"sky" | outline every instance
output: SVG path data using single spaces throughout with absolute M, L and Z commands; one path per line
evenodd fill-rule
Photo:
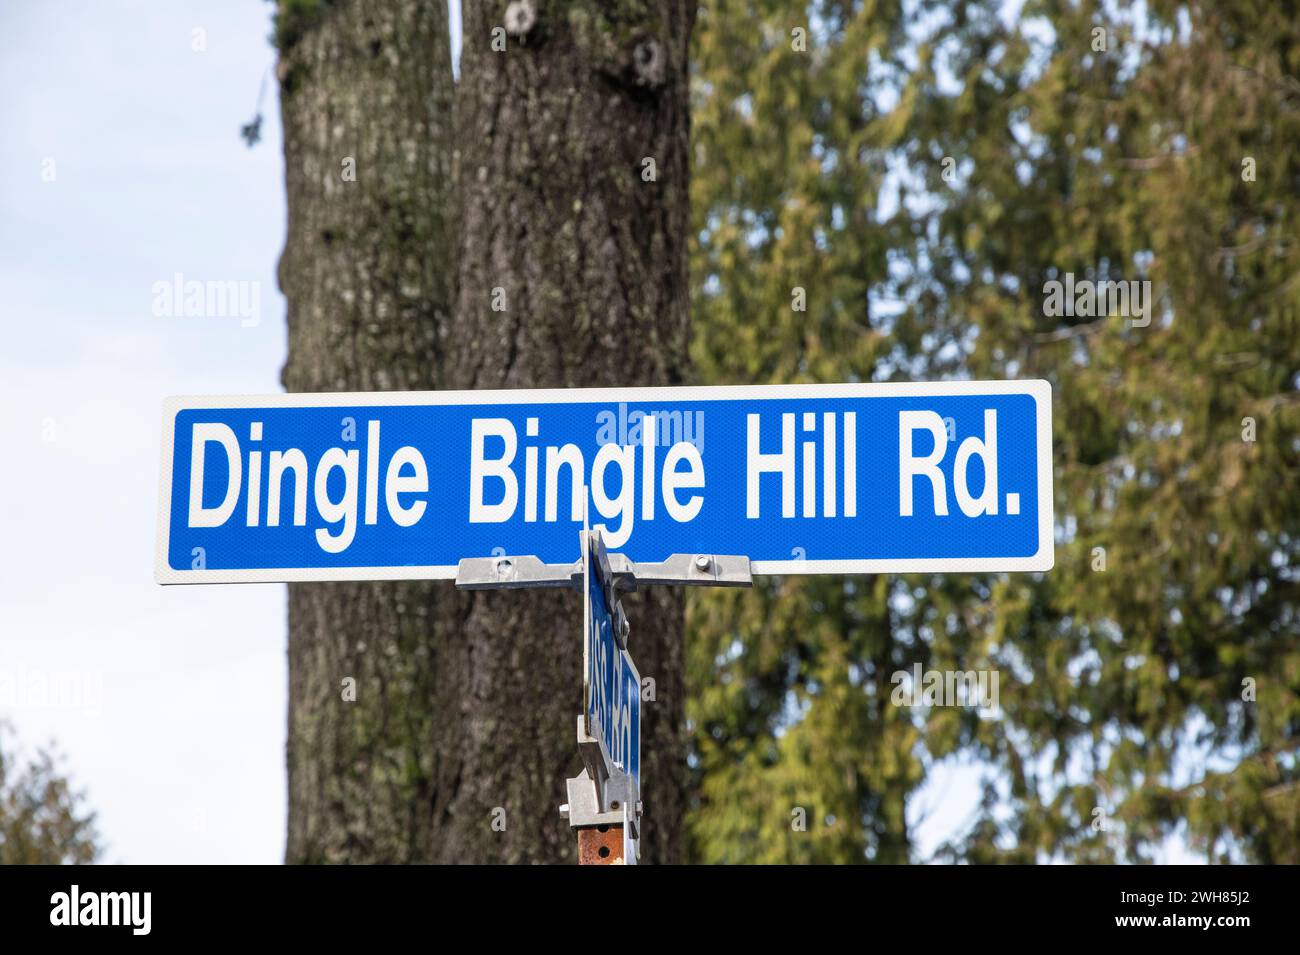
M 163 395 L 277 391 L 286 345 L 284 302 L 275 284 L 275 266 L 286 235 L 282 161 L 274 80 L 266 81 L 262 143 L 249 150 L 238 131 L 256 113 L 259 88 L 271 66 L 270 5 L 260 0 L 94 3 L 59 0 L 6 0 L 0 15 L 0 304 L 0 381 L 8 439 L 0 471 L 0 499 L 7 502 L 0 548 L 0 678 L 0 718 L 12 723 L 20 747 L 56 739 L 73 779 L 98 814 L 108 862 L 276 862 L 282 858 L 285 814 L 286 598 L 284 586 L 161 588 L 152 579 Z M 171 283 L 178 272 L 188 280 L 241 282 L 250 296 L 246 318 L 155 314 L 155 283 Z
M 5 0 L 0 16 L 0 268 L 0 390 L 8 439 L 0 467 L 0 500 L 7 502 L 0 539 L 0 720 L 11 724 L 22 752 L 53 739 L 98 818 L 107 863 L 278 863 L 283 857 L 286 801 L 284 758 L 287 702 L 286 595 L 284 584 L 162 588 L 153 582 L 162 400 L 166 395 L 276 393 L 286 350 L 285 306 L 274 272 L 285 237 L 285 199 L 269 3 L 259 0 L 128 0 L 111 4 L 58 0 Z M 908 809 L 922 854 L 964 824 L 977 802 L 979 766 L 939 767 Z M 241 297 L 222 316 L 188 317 L 169 289 L 194 281 L 237 284 Z M 238 132 L 261 109 L 262 142 L 249 149 Z M 452 50 L 459 49 L 459 4 L 452 0 Z

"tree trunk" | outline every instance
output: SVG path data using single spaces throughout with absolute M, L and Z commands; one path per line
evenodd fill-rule
M 282 378 L 288 391 L 426 389 L 440 387 L 438 335 L 448 313 L 452 247 L 447 227 L 451 77 L 445 4 L 411 0 L 322 0 L 281 5 L 277 26 L 288 206 L 288 236 L 280 267 L 280 284 L 288 300 L 289 356 Z M 454 610 L 453 595 L 444 583 L 299 583 L 289 587 L 288 862 L 418 862 L 431 858 L 432 756 L 428 744 L 433 724 L 456 720 L 454 705 L 445 717 L 432 691 L 441 645 L 440 626 Z M 344 701 L 344 680 L 355 679 L 355 702 Z
M 593 1 L 567 5 L 561 13 L 526 2 L 467 3 L 456 131 L 459 237 L 449 240 L 449 70 L 444 4 L 417 0 L 317 0 L 291 19 L 282 12 L 280 68 L 290 217 L 280 282 L 289 300 L 290 354 L 283 378 L 289 391 L 673 384 L 682 381 L 687 363 L 687 44 L 694 8 L 684 0 L 650 0 L 612 13 Z M 328 584 L 290 586 L 289 861 L 575 861 L 576 841 L 558 811 L 565 778 L 579 770 L 574 733 L 581 702 L 581 599 L 576 593 L 457 594 L 446 584 Z M 662 591 L 629 600 L 632 651 L 643 676 L 654 678 L 656 701 L 643 704 L 642 770 L 647 862 L 681 858 L 685 751 L 681 596 Z M 446 319 L 453 259 L 458 260 L 455 322 Z M 493 51 L 493 27 L 509 26 L 504 52 Z M 356 679 L 356 703 L 343 701 L 342 680 Z M 356 181 L 343 179 L 351 157 Z
M 563 4 L 499 0 L 466 4 L 456 127 L 459 224 L 455 318 L 446 329 L 447 380 L 450 388 L 502 388 L 677 384 L 686 373 L 688 337 L 688 42 L 695 6 L 687 0 L 643 0 L 616 5 L 589 0 Z M 435 722 L 435 860 L 573 861 L 576 839 L 556 810 L 564 795 L 562 779 L 579 771 L 574 732 L 581 705 L 581 598 L 573 592 L 528 592 L 463 594 L 458 624 L 448 634 L 437 676 L 437 698 L 455 702 L 456 718 Z M 643 703 L 642 774 L 646 832 L 642 847 L 645 861 L 680 860 L 686 782 L 681 594 L 661 588 L 628 601 L 631 651 L 642 675 L 655 679 L 655 701 Z M 489 823 L 494 809 L 504 809 L 504 832 Z

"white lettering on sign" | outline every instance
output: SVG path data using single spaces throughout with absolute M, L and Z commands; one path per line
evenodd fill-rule
M 189 502 L 189 527 L 216 527 L 224 524 L 234 511 L 239 495 L 241 476 L 241 461 L 238 441 L 232 429 L 226 425 L 218 423 L 194 424 L 191 463 L 191 476 Z M 221 504 L 213 508 L 206 508 L 203 504 L 203 482 L 206 447 L 209 442 L 220 443 L 228 459 L 229 474 L 227 492 Z
M 752 413 L 747 416 L 746 517 L 752 519 L 762 518 L 761 495 L 761 475 L 779 473 L 781 480 L 781 518 L 795 518 L 797 505 L 803 518 L 836 517 L 838 511 L 837 474 L 841 461 L 843 468 L 843 517 L 852 518 L 857 516 L 856 449 L 856 412 L 822 414 L 822 428 L 818 442 L 817 415 L 811 412 L 801 414 L 785 413 L 781 415 L 781 442 L 779 451 L 765 452 L 761 450 L 760 433 L 761 415 Z M 801 448 L 796 448 L 796 418 L 802 418 L 801 428 L 805 438 Z M 836 417 L 842 419 L 843 436 L 842 453 L 838 449 Z M 821 506 L 819 511 L 817 465 L 819 446 L 822 464 L 820 487 Z M 796 467 L 796 450 L 801 451 L 801 467 Z M 800 483 L 802 494 L 796 499 L 796 483 Z
M 468 517 L 471 524 L 583 521 L 586 492 L 609 548 L 627 544 L 638 522 L 695 520 L 703 510 L 706 473 L 700 446 L 692 440 L 679 440 L 662 450 L 657 412 L 637 418 L 634 443 L 600 442 L 590 462 L 576 443 L 542 445 L 538 417 L 526 417 L 522 438 L 514 421 L 502 416 L 470 420 Z M 309 501 L 321 522 L 312 535 L 324 553 L 339 554 L 351 547 L 361 526 L 378 524 L 381 514 L 403 529 L 419 523 L 429 507 L 430 475 L 425 456 L 414 446 L 399 447 L 385 460 L 381 455 L 380 421 L 366 421 L 364 447 L 329 447 L 312 463 L 300 448 L 263 448 L 263 422 L 250 422 L 246 444 L 229 424 L 202 421 L 192 425 L 187 522 L 191 528 L 217 528 L 234 518 L 250 527 L 307 526 Z M 780 412 L 778 429 L 764 426 L 762 413 L 747 413 L 744 472 L 745 518 L 854 519 L 858 513 L 857 412 Z M 967 435 L 947 461 L 952 436 L 949 421 L 930 409 L 898 411 L 899 516 L 949 516 L 951 500 L 965 517 L 1019 513 L 1019 493 L 999 501 L 997 411 L 983 409 L 983 433 Z M 292 499 L 292 514 L 285 513 L 286 496 Z
M 517 438 L 514 426 L 506 419 L 473 419 L 471 426 L 470 522 L 477 523 L 504 521 L 512 515 L 518 502 L 518 481 L 510 465 L 517 451 Z M 484 484 L 489 477 L 503 482 L 504 492 L 499 503 L 489 505 L 484 503 Z M 486 439 L 490 436 L 502 439 L 504 446 L 500 458 L 488 459 L 485 451 Z
M 948 515 L 945 478 L 938 466 L 944 455 L 947 441 L 946 429 L 942 418 L 935 411 L 903 411 L 899 413 L 900 481 L 900 516 L 913 516 L 913 478 L 919 476 L 927 478 L 932 487 L 934 506 L 933 513 L 940 516 Z M 928 430 L 933 438 L 934 446 L 930 454 L 923 458 L 917 458 L 913 452 L 913 433 L 918 430 Z
M 637 519 L 638 499 L 642 520 L 654 520 L 660 494 L 669 517 L 676 522 L 690 522 L 703 506 L 703 495 L 689 493 L 705 487 L 704 466 L 698 447 L 682 440 L 668 448 L 659 465 L 653 416 L 646 416 L 650 423 L 641 430 L 639 444 L 621 445 L 613 442 L 601 444 L 592 463 L 589 477 L 592 503 L 597 514 L 611 524 L 594 523 L 611 549 L 624 545 L 631 536 Z M 471 523 L 501 523 L 514 519 L 519 503 L 519 476 L 513 467 L 520 446 L 516 426 L 507 418 L 472 420 L 469 498 Z M 582 521 L 583 489 L 588 479 L 586 461 L 578 445 L 545 446 L 545 464 L 539 476 L 537 447 L 525 446 L 523 478 L 524 522 L 536 521 L 539 496 L 544 502 L 544 521 L 558 522 L 561 485 L 567 482 L 570 504 L 566 521 Z M 525 439 L 537 436 L 536 418 L 527 420 Z M 490 451 L 486 438 L 500 439 Z M 641 481 L 638 495 L 637 473 Z
M 611 628 L 613 624 L 608 612 L 593 601 L 591 627 L 589 638 L 590 668 L 588 674 L 588 690 L 587 713 L 589 720 L 589 732 L 604 741 L 610 760 L 625 772 L 633 772 L 639 748 L 639 721 L 635 737 L 633 733 L 633 715 L 640 710 L 640 678 L 628 654 L 616 645 Z
M 325 525 L 314 532 L 318 545 L 327 553 L 340 553 L 348 548 L 355 537 L 361 503 L 364 499 L 363 524 L 378 524 L 380 489 L 380 423 L 369 421 L 364 470 L 359 450 L 335 447 L 325 450 L 316 464 L 310 485 L 316 510 Z M 237 435 L 231 427 L 218 423 L 196 423 L 192 429 L 188 522 L 191 528 L 221 527 L 234 513 L 244 482 L 243 456 Z M 280 527 L 283 496 L 287 485 L 293 501 L 292 524 L 306 526 L 310 467 L 307 457 L 298 447 L 269 451 L 265 496 L 262 483 L 262 451 L 255 447 L 248 451 L 246 525 L 257 528 L 265 515 L 265 526 Z M 389 518 L 400 527 L 410 527 L 422 518 L 428 503 L 409 496 L 429 493 L 429 480 L 426 459 L 416 447 L 402 446 L 392 455 L 382 481 L 384 504 Z M 205 474 L 209 445 L 217 445 L 226 458 L 226 484 L 220 504 L 207 507 L 204 502 Z M 249 435 L 249 446 L 261 443 L 263 436 L 263 422 L 252 422 Z M 330 497 L 330 477 L 336 470 L 342 478 L 342 492 L 335 498 Z
M 933 513 L 939 517 L 949 514 L 945 476 L 940 469 L 949 441 L 944 419 L 933 411 L 910 410 L 899 412 L 899 516 L 913 516 L 915 479 L 920 478 L 929 482 Z M 959 444 L 953 464 L 953 489 L 959 509 L 967 517 L 998 514 L 997 429 L 996 410 L 986 409 L 984 413 L 984 437 L 970 436 Z M 968 479 L 971 458 L 977 456 L 981 459 L 984 476 L 983 490 L 977 498 L 970 493 Z M 927 455 L 917 456 L 914 452 L 914 436 L 915 432 L 929 432 L 934 446 Z M 1019 495 L 1008 494 L 1007 513 L 1018 513 Z

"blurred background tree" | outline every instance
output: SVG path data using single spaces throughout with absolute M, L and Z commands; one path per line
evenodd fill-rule
M 50 748 L 41 748 L 25 761 L 17 750 L 6 745 L 6 737 L 12 736 L 11 728 L 0 721 L 0 865 L 27 864 L 87 864 L 96 861 L 100 853 L 94 813 L 84 808 L 84 794 L 74 791 L 61 772 L 59 756 Z
M 695 32 L 693 230 L 694 361 L 703 379 L 715 383 L 1045 377 L 1054 384 L 1057 567 L 1047 575 L 764 580 L 754 592 L 692 595 L 688 668 L 694 797 L 688 824 L 697 861 L 919 861 L 907 806 L 939 763 L 963 760 L 983 767 L 984 791 L 973 819 L 934 855 L 951 861 L 1146 860 L 1174 833 L 1213 860 L 1297 861 L 1300 829 L 1300 629 L 1296 616 L 1300 514 L 1300 288 L 1297 252 L 1300 14 L 1295 3 L 1152 3 L 1133 9 L 1089 3 L 705 1 Z M 918 663 L 927 669 L 996 669 L 1001 677 L 999 710 L 894 707 L 890 675 Z M 1048 317 L 1044 284 L 1069 274 L 1080 279 L 1150 281 L 1150 316 Z

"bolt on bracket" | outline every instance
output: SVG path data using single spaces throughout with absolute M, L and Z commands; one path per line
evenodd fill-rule
M 748 587 L 753 583 L 749 557 L 744 556 L 675 554 L 661 563 L 634 562 L 621 553 L 609 553 L 608 557 L 610 573 L 616 590 L 633 591 L 641 587 L 658 585 Z M 583 571 L 581 560 L 570 564 L 546 564 L 533 555 L 462 558 L 457 566 L 456 587 L 467 590 L 550 588 L 581 588 Z

